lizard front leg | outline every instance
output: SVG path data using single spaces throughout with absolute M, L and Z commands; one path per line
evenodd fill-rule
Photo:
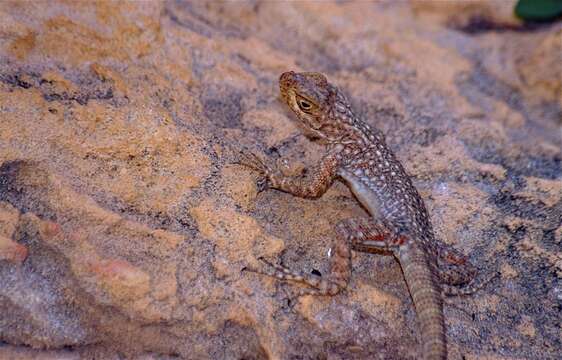
M 250 153 L 248 154 L 243 154 L 243 158 L 239 162 L 239 164 L 249 167 L 259 172 L 266 180 L 265 188 L 271 188 L 276 189 L 304 198 L 317 198 L 326 192 L 335 178 L 339 164 L 337 157 L 333 154 L 328 154 L 315 166 L 303 176 L 287 176 L 282 173 L 275 167 L 268 165 L 255 154 Z

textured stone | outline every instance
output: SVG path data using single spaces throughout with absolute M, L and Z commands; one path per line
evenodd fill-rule
M 449 299 L 445 309 L 450 359 L 555 359 L 562 353 L 559 323 L 562 227 L 561 80 L 559 63 L 562 25 L 527 26 L 512 16 L 515 0 L 447 2 L 243 2 L 67 2 L 0 2 L 0 358 L 294 359 L 413 359 L 419 357 L 419 342 L 414 310 L 398 264 L 389 256 L 354 253 L 353 277 L 347 292 L 332 298 L 294 297 L 293 287 L 242 269 L 258 265 L 260 256 L 296 269 L 326 273 L 335 222 L 366 213 L 343 184 L 336 182 L 322 198 L 310 201 L 274 191 L 257 194 L 256 173 L 234 164 L 242 147 L 277 159 L 282 172 L 297 174 L 322 155 L 320 147 L 304 138 L 289 111 L 278 100 L 278 77 L 282 71 L 321 71 L 344 90 L 363 119 L 381 129 L 425 198 L 439 238 L 469 255 L 484 276 L 500 271 L 500 277 L 472 296 Z
M 28 251 L 26 247 L 19 244 L 13 241 L 6 237 L 0 236 L 0 260 L 5 260 L 20 264 L 24 261 L 27 256 Z

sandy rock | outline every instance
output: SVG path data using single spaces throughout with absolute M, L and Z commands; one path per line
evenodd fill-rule
M 26 247 L 18 243 L 11 240 L 11 238 L 17 227 L 17 223 L 19 219 L 19 212 L 12 206 L 8 203 L 4 202 L 0 202 L 0 260 L 6 260 L 20 265 L 25 259 L 27 257 L 28 251 Z
M 335 223 L 345 218 L 367 215 L 346 187 L 337 181 L 322 198 L 307 201 L 276 191 L 257 192 L 257 173 L 235 164 L 241 150 L 247 148 L 275 162 L 285 174 L 299 174 L 322 156 L 322 147 L 303 138 L 292 115 L 279 100 L 277 79 L 284 70 L 321 71 L 348 94 L 359 116 L 383 131 L 424 197 L 439 238 L 467 254 L 483 276 L 499 272 L 499 277 L 472 296 L 449 299 L 445 308 L 450 359 L 556 359 L 562 352 L 559 324 L 562 226 L 561 80 L 559 63 L 562 28 L 559 23 L 540 26 L 524 24 L 513 16 L 514 1 L 419 2 L 175 2 L 0 2 L 0 358 L 269 359 L 419 359 L 419 335 L 415 312 L 398 264 L 389 256 L 354 253 L 353 277 L 346 292 L 332 298 L 294 297 L 295 287 L 246 270 L 261 265 L 260 256 L 299 271 L 327 273 Z
M 27 248 L 13 241 L 6 237 L 0 236 L 0 260 L 5 260 L 20 264 L 24 261 L 27 256 L 28 252 Z

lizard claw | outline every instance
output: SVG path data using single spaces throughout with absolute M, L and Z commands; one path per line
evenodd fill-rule
M 249 168 L 259 172 L 264 175 L 265 175 L 269 172 L 269 168 L 262 159 L 255 154 L 251 152 L 241 151 L 239 159 L 235 163 Z
M 269 181 L 270 175 L 274 172 L 272 168 L 267 165 L 259 156 L 251 152 L 242 151 L 240 154 L 240 157 L 235 163 L 249 168 L 256 171 L 261 175 L 257 182 L 257 188 L 258 192 L 266 191 L 269 187 Z
M 459 296 L 466 295 L 470 295 L 480 290 L 486 286 L 491 282 L 497 278 L 500 277 L 501 273 L 497 272 L 481 280 L 477 284 L 476 282 L 463 287 L 456 287 L 444 284 L 441 285 L 441 292 L 443 297 Z
M 268 189 L 269 187 L 269 182 L 267 178 L 262 176 L 262 177 L 259 178 L 256 183 L 258 193 L 262 192 Z
M 285 281 L 292 281 L 307 286 L 307 288 L 302 288 L 293 293 L 295 297 L 299 297 L 309 295 L 319 296 L 334 295 L 341 291 L 345 288 L 345 285 L 324 277 L 315 273 L 307 274 L 295 271 L 292 270 L 282 265 L 270 262 L 261 257 L 258 260 L 265 264 L 270 269 L 257 272 Z
M 263 257 L 259 257 L 261 258 L 257 259 L 266 265 L 282 273 L 289 274 L 293 273 L 292 272 L 291 270 L 281 265 L 274 263 L 270 262 L 264 258 Z

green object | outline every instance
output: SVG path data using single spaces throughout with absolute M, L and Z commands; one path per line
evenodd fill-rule
M 562 0 L 519 0 L 515 7 L 515 12 L 516 16 L 526 21 L 549 21 L 554 19 L 562 14 Z

